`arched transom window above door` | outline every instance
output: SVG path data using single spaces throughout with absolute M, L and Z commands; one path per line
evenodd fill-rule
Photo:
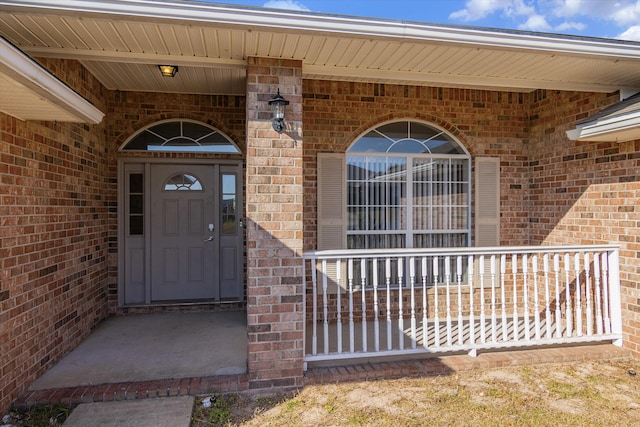
M 231 139 L 219 130 L 204 123 L 188 120 L 169 120 L 167 121 L 157 122 L 137 132 L 128 139 L 121 148 L 122 151 L 169 152 L 230 153 L 241 153 Z

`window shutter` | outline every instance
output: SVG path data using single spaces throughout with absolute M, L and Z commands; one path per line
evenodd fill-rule
M 346 179 L 345 174 L 345 159 L 343 154 L 318 153 L 318 163 L 317 202 L 318 206 L 317 250 L 341 249 L 345 248 L 346 235 L 345 230 L 345 213 L 346 209 L 345 192 Z
M 475 246 L 488 247 L 500 246 L 500 181 L 499 177 L 500 173 L 500 159 L 493 157 L 477 157 L 475 161 L 475 203 L 476 207 L 475 224 Z
M 346 183 L 345 170 L 345 158 L 343 154 L 319 153 L 317 160 L 317 216 L 317 250 L 346 249 L 346 234 L 345 213 L 346 209 L 345 190 Z M 337 294 L 337 270 L 335 260 L 327 264 L 328 294 Z M 346 272 L 345 265 L 343 262 L 341 286 L 346 289 Z M 318 282 L 318 293 L 322 292 L 322 283 Z M 315 267 L 321 272 L 321 262 Z

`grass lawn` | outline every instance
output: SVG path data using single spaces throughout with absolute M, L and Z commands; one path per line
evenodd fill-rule
M 192 427 L 218 426 L 458 426 L 640 426 L 640 375 L 635 376 L 636 369 L 640 373 L 640 361 L 596 361 L 570 365 L 543 365 L 471 371 L 445 376 L 311 386 L 289 396 L 251 397 L 240 395 L 216 396 L 210 408 L 203 408 L 199 399 L 195 404 Z

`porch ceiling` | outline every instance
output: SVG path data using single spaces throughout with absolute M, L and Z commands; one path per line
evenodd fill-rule
M 246 89 L 246 66 L 248 56 L 302 60 L 304 78 L 524 91 L 547 89 L 610 92 L 617 90 L 632 91 L 640 87 L 640 43 L 463 27 L 444 26 L 411 22 L 308 13 L 184 1 L 91 1 L 65 0 L 17 1 L 0 0 L 0 34 L 32 57 L 52 57 L 78 60 L 108 88 L 114 90 L 243 95 Z M 179 65 L 179 71 L 175 78 L 162 78 L 157 68 L 159 64 Z

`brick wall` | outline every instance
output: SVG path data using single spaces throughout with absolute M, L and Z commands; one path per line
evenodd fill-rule
M 303 178 L 302 147 L 307 144 L 301 140 L 302 127 L 301 116 L 302 105 L 301 86 L 302 63 L 295 61 L 249 58 L 247 93 L 247 176 L 246 193 L 247 245 L 248 372 L 250 388 L 285 388 L 302 386 L 303 339 L 302 234 L 302 216 Z M 286 109 L 286 130 L 280 135 L 271 128 L 268 100 L 278 91 L 291 103 Z
M 107 272 L 105 267 L 109 241 L 109 201 L 107 197 L 110 181 L 104 124 L 92 125 L 49 122 L 21 121 L 0 112 L 0 369 L 2 380 L 0 384 L 0 414 L 16 396 L 84 338 L 97 323 L 107 315 L 106 295 Z M 77 61 L 45 60 L 43 64 L 104 112 L 105 90 Z
M 529 186 L 529 228 L 531 232 L 531 244 L 600 244 L 613 243 L 621 245 L 620 260 L 623 311 L 624 345 L 640 357 L 640 306 L 637 293 L 640 282 L 640 140 L 621 143 L 611 142 L 586 142 L 568 141 L 565 131 L 573 129 L 576 121 L 584 118 L 619 100 L 619 94 L 597 94 L 548 91 L 537 91 L 532 106 L 532 139 L 527 151 L 531 176 Z

